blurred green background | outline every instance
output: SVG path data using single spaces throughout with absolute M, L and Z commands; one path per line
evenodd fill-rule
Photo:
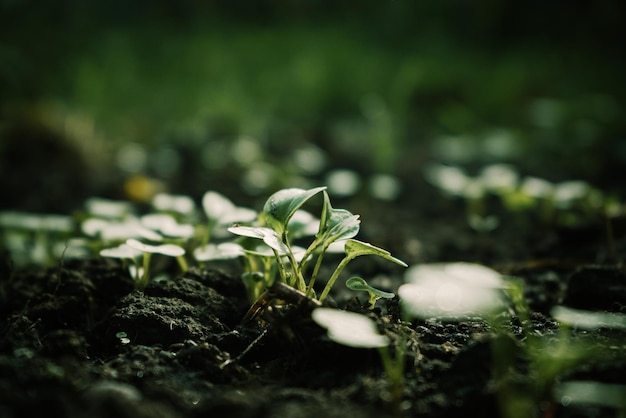
M 471 170 L 491 162 L 508 162 L 526 173 L 554 180 L 581 179 L 621 194 L 626 163 L 624 56 L 624 3 L 620 1 L 408 1 L 259 0 L 255 1 L 40 1 L 0 0 L 0 189 L 3 208 L 44 211 L 68 211 L 90 195 L 144 200 L 157 190 L 195 196 L 213 188 L 236 200 L 266 196 L 280 187 L 317 185 L 329 182 L 329 174 L 355 174 L 363 180 L 381 173 L 397 180 L 404 195 L 418 187 L 424 164 L 432 160 L 458 164 Z

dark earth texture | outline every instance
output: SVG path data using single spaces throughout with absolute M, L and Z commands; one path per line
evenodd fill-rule
M 509 389 L 513 399 L 530 399 L 530 413 L 517 416 L 558 417 L 618 417 L 618 411 L 601 405 L 563 403 L 552 391 L 538 393 L 535 372 L 524 348 L 531 333 L 533 341 L 556 341 L 562 326 L 549 315 L 556 304 L 594 311 L 626 312 L 626 275 L 620 262 L 611 260 L 601 225 L 518 233 L 515 240 L 506 240 L 507 229 L 482 238 L 453 221 L 434 221 L 422 226 L 402 222 L 403 215 L 388 217 L 376 215 L 376 204 L 365 210 L 363 234 L 393 248 L 398 242 L 406 243 L 399 256 L 421 260 L 479 260 L 503 273 L 520 278 L 524 285 L 524 297 L 529 310 L 526 320 L 512 311 L 503 315 L 503 333 L 478 317 L 452 323 L 435 319 L 406 321 L 401 316 L 398 298 L 378 302 L 375 309 L 367 310 L 365 297 L 338 284 L 332 294 L 332 307 L 363 313 L 376 321 L 381 332 L 390 337 L 395 349 L 405 347 L 404 382 L 401 394 L 393 398 L 377 350 L 344 347 L 329 340 L 324 330 L 311 320 L 311 304 L 306 301 L 273 299 L 252 320 L 243 320 L 250 306 L 243 283 L 233 271 L 216 266 L 194 267 L 182 275 L 167 264 L 161 266 L 171 278 L 151 282 L 143 292 L 134 289 L 133 282 L 118 262 L 109 259 L 61 260 L 52 268 L 15 271 L 7 258 L 2 265 L 0 295 L 0 416 L 8 418 L 40 416 L 51 417 L 137 418 L 148 417 L 400 417 L 507 416 L 500 394 Z M 590 380 L 611 384 L 626 384 L 625 336 L 612 329 L 571 330 L 569 339 L 605 350 L 558 373 L 554 381 Z M 388 277 L 382 285 L 393 292 L 402 282 L 402 269 L 372 259 L 350 268 L 369 278 Z M 511 363 L 505 374 L 498 372 L 493 353 L 499 346 Z M 623 250 L 617 218 L 613 250 Z M 410 243 L 410 237 L 420 237 L 421 247 Z

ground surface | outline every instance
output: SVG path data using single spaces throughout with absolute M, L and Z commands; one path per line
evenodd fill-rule
M 535 372 L 524 355 L 523 327 L 541 341 L 555 341 L 560 326 L 550 317 L 551 308 L 558 304 L 592 310 L 625 311 L 626 301 L 626 275 L 610 257 L 602 225 L 529 233 L 518 232 L 514 241 L 505 237 L 513 231 L 505 229 L 487 238 L 478 237 L 459 222 L 433 220 L 425 225 L 402 223 L 406 213 L 380 215 L 372 204 L 363 210 L 363 235 L 409 259 L 479 261 L 523 279 L 530 320 L 523 325 L 515 314 L 506 318 L 505 351 L 514 360 L 506 375 L 496 375 L 493 349 L 496 338 L 492 328 L 479 318 L 447 323 L 435 319 L 402 322 L 396 298 L 369 311 L 363 307 L 364 297 L 338 286 L 333 295 L 337 307 L 368 314 L 396 344 L 406 335 L 405 382 L 400 399 L 393 400 L 376 350 L 348 348 L 329 341 L 322 329 L 312 322 L 306 303 L 278 304 L 250 322 L 241 321 L 250 306 L 243 285 L 236 276 L 216 269 L 194 267 L 182 275 L 171 272 L 171 280 L 153 282 L 142 292 L 133 289 L 133 282 L 117 262 L 98 258 L 64 262 L 51 269 L 17 272 L 4 265 L 0 294 L 0 417 L 26 417 L 44 411 L 47 417 L 201 417 L 212 416 L 247 417 L 384 417 L 407 416 L 441 417 L 460 416 L 505 416 L 498 400 L 504 388 L 515 388 L 515 400 L 536 389 Z M 626 361 L 610 349 L 611 363 L 588 361 L 567 370 L 557 380 L 595 380 L 606 383 L 626 383 Z M 614 411 L 591 405 L 565 406 L 551 395 L 534 395 L 530 399 L 535 416 L 617 416 Z M 373 261 L 354 265 L 357 271 L 393 291 L 402 281 L 403 270 Z M 612 336 L 600 329 L 573 334 L 595 346 Z M 619 251 L 623 244 L 618 233 L 614 245 Z

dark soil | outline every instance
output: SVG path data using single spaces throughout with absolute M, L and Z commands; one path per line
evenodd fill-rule
M 626 311 L 626 276 L 617 263 L 611 262 L 601 226 L 527 233 L 506 240 L 506 230 L 487 239 L 478 237 L 464 226 L 448 221 L 423 225 L 405 222 L 409 215 L 377 216 L 373 205 L 364 214 L 364 235 L 402 258 L 417 260 L 477 260 L 523 279 L 531 323 L 522 324 L 514 314 L 507 318 L 507 333 L 497 336 L 492 328 L 479 317 L 456 323 L 435 320 L 404 322 L 401 318 L 397 299 L 379 303 L 372 312 L 364 307 L 364 298 L 337 285 L 333 297 L 337 307 L 363 313 L 376 320 L 382 331 L 398 344 L 402 335 L 406 336 L 405 384 L 400 399 L 392 399 L 377 350 L 348 348 L 333 343 L 311 319 L 309 304 L 275 301 L 251 321 L 242 321 L 250 305 L 243 284 L 235 275 L 216 268 L 191 268 L 186 274 L 150 283 L 143 293 L 134 289 L 132 281 L 117 262 L 101 259 L 65 261 L 46 271 L 12 271 L 6 262 L 1 274 L 0 417 L 133 417 L 399 417 L 503 416 L 497 397 L 506 383 L 495 373 L 492 348 L 496 339 L 503 339 L 515 366 L 506 375 L 522 395 L 533 391 L 533 373 L 521 348 L 526 343 L 522 328 L 530 329 L 533 335 L 549 341 L 555 338 L 560 327 L 550 316 L 550 309 L 557 304 L 588 310 Z M 556 380 L 588 380 L 626 384 L 626 361 L 622 353 L 608 363 L 594 360 L 571 368 Z M 547 417 L 618 416 L 616 411 L 595 405 L 566 405 L 548 394 L 533 398 L 533 415 Z M 371 278 L 388 277 L 385 286 L 394 291 L 402 281 L 402 270 L 373 261 L 354 265 L 354 269 Z M 574 332 L 574 338 L 584 338 L 591 344 L 600 344 L 616 336 L 604 330 Z M 624 243 L 618 239 L 614 244 L 619 251 Z

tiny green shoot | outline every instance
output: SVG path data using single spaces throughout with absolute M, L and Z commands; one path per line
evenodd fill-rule
M 142 252 L 143 254 L 143 274 L 138 283 L 137 284 L 137 289 L 143 289 L 149 283 L 151 254 L 160 254 L 168 256 L 175 257 L 182 271 L 184 272 L 188 270 L 188 266 L 184 257 L 185 251 L 183 248 L 177 245 L 171 244 L 152 245 L 146 244 L 134 239 L 127 239 L 126 245 Z
M 379 333 L 376 323 L 370 318 L 361 314 L 329 308 L 320 307 L 312 311 L 312 318 L 317 324 L 326 329 L 329 339 L 339 344 L 355 348 L 376 348 L 379 352 L 385 373 L 390 386 L 390 391 L 394 400 L 399 401 L 402 395 L 404 383 L 404 347 L 400 347 L 394 358 L 389 351 L 390 339 L 386 336 Z
M 382 291 L 369 285 L 363 278 L 359 277 L 351 277 L 345 283 L 348 288 L 352 290 L 363 291 L 368 292 L 369 297 L 368 304 L 370 309 L 374 309 L 376 301 L 382 298 L 387 299 L 391 299 L 396 296 L 394 293 Z

